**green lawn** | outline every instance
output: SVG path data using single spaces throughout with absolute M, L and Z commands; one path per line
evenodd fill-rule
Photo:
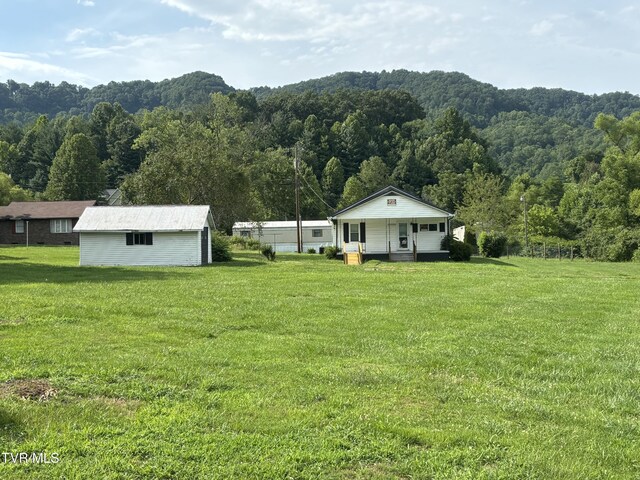
M 640 478 L 640 264 L 612 264 L 514 258 L 466 263 L 389 264 L 374 262 L 352 267 L 315 255 L 280 255 L 275 263 L 264 262 L 257 254 L 239 252 L 231 263 L 201 268 L 78 268 L 76 248 L 0 248 L 0 452 L 58 452 L 58 464 L 0 464 L 0 478 L 330 478 L 334 479 L 433 478 Z

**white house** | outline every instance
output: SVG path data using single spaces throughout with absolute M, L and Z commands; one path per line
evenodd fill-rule
M 211 231 L 215 228 L 209 206 L 105 206 L 86 208 L 72 231 L 80 233 L 80 265 L 203 265 L 211 262 Z
M 449 234 L 449 221 L 454 215 L 434 206 L 420 198 L 392 186 L 389 186 L 333 214 L 329 219 L 335 223 L 335 245 L 346 254 L 357 254 L 359 263 L 364 260 L 375 259 L 397 261 L 427 261 L 448 259 L 448 251 L 441 250 L 442 239 Z
M 258 239 L 262 243 L 270 244 L 278 252 L 297 252 L 297 228 L 296 221 L 267 221 L 265 222 L 236 222 L 232 229 L 233 235 Z M 303 251 L 313 248 L 318 252 L 322 248 L 332 245 L 333 239 L 333 226 L 331 222 L 327 220 L 302 220 L 302 241 Z

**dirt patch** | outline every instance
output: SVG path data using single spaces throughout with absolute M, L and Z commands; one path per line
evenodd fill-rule
M 22 379 L 20 380 L 12 380 L 0 385 L 0 397 L 16 396 L 25 400 L 46 401 L 56 396 L 58 392 L 47 380 L 41 379 Z
M 141 401 L 121 398 L 99 396 L 91 398 L 92 401 L 97 402 L 106 406 L 122 412 L 127 414 L 131 414 L 135 413 L 142 403 Z

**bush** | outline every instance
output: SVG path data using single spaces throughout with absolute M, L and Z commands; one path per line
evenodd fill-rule
M 271 245 L 267 244 L 263 244 L 260 250 L 262 255 L 266 257 L 269 261 L 275 261 L 276 253 Z
M 309 248 L 308 250 L 307 248 L 307 253 L 310 254 L 315 254 L 317 253 L 315 249 L 313 248 Z
M 461 242 L 456 240 L 453 240 L 450 246 L 449 253 L 449 258 L 454 261 L 469 261 L 471 257 L 473 250 L 473 246 L 465 242 Z
M 260 241 L 258 239 L 252 238 L 247 238 L 245 244 L 247 249 L 251 250 L 255 250 L 257 251 L 261 250 L 262 245 Z
M 640 244 L 640 229 L 632 229 L 621 227 L 605 229 L 593 228 L 586 233 L 582 239 L 582 247 L 585 256 L 596 260 L 618 262 L 631 260 Z
M 480 254 L 485 257 L 498 258 L 502 255 L 507 243 L 507 237 L 503 234 L 495 232 L 482 232 L 478 238 L 478 246 Z
M 449 259 L 456 261 L 469 261 L 473 252 L 473 246 L 465 242 L 461 242 L 455 239 L 454 239 L 452 235 L 447 235 L 449 236 L 445 236 L 441 242 L 441 250 L 445 250 L 449 251 Z
M 259 240 L 251 237 L 231 236 L 228 242 L 233 246 L 238 249 L 245 250 L 260 250 L 261 244 Z
M 223 262 L 230 261 L 232 258 L 230 251 L 230 243 L 229 238 L 222 234 L 218 232 L 214 232 L 211 239 L 212 253 L 212 262 Z
M 340 251 L 341 250 L 334 246 L 329 246 L 325 247 L 324 252 L 325 256 L 329 259 L 336 259 L 337 255 Z

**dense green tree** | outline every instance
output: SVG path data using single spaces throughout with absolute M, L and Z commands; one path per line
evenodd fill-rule
M 328 162 L 322 173 L 322 188 L 326 202 L 334 208 L 338 205 L 345 182 L 344 175 L 344 170 L 339 159 L 333 156 Z
M 7 174 L 0 172 L 0 206 L 7 205 L 13 201 L 25 201 L 32 200 L 33 198 L 29 191 L 23 189 L 16 185 Z
M 229 230 L 235 220 L 251 217 L 254 207 L 249 179 L 243 166 L 247 160 L 241 157 L 246 152 L 243 146 L 246 142 L 241 130 L 232 125 L 225 125 L 225 116 L 221 113 L 219 118 L 212 118 L 207 126 L 199 122 L 191 122 L 177 117 L 166 109 L 146 115 L 142 125 L 147 127 L 138 138 L 135 145 L 146 152 L 146 156 L 137 172 L 127 177 L 122 186 L 123 193 L 128 200 L 137 204 L 205 204 L 211 206 L 216 226 Z
M 46 198 L 50 200 L 78 200 L 97 199 L 101 196 L 105 186 L 105 179 L 103 170 L 92 142 L 85 134 L 76 134 L 66 138 L 57 152 L 50 171 L 49 180 L 45 194 Z
M 504 200 L 504 181 L 501 177 L 485 173 L 473 175 L 466 184 L 462 202 L 457 208 L 457 217 L 466 224 L 467 228 L 474 233 L 494 231 L 505 231 L 510 222 L 510 210 Z
M 338 208 L 344 208 L 364 198 L 368 195 L 368 191 L 359 176 L 356 174 L 349 178 L 345 184 L 344 190 Z

